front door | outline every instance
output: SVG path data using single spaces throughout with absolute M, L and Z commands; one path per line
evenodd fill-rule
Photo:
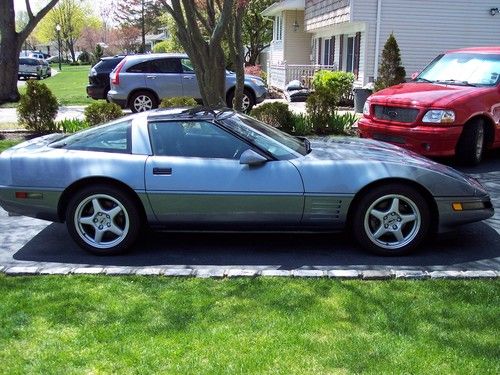
M 207 224 L 214 223 L 237 224 L 241 223 L 260 224 L 270 223 L 286 225 L 299 223 L 302 216 L 304 201 L 302 180 L 296 168 L 288 161 L 270 161 L 258 166 L 241 165 L 239 161 L 240 155 L 252 146 L 230 134 L 215 124 L 207 121 L 170 121 L 150 123 L 149 127 L 154 153 L 147 161 L 145 171 L 146 188 L 151 205 L 159 221 L 165 223 L 178 223 Z

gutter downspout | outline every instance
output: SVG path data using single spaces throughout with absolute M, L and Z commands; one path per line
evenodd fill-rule
M 380 42 L 380 30 L 381 16 L 382 0 L 378 0 L 377 5 L 377 9 L 376 30 L 375 51 L 374 72 L 374 79 L 375 81 L 378 77 L 379 54 Z

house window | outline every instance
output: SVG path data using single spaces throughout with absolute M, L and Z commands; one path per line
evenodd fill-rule
M 347 43 L 346 64 L 346 71 L 349 72 L 353 72 L 354 64 L 354 37 L 348 37 L 347 39 Z
M 325 39 L 324 47 L 323 60 L 323 64 L 325 65 L 329 65 L 329 60 L 331 44 L 331 40 L 329 39 Z
M 282 39 L 283 25 L 283 21 L 282 16 L 277 16 L 275 17 L 274 26 L 274 41 L 281 41 Z

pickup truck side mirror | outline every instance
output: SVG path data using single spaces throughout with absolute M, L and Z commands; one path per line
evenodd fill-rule
M 251 166 L 259 165 L 264 163 L 268 161 L 268 159 L 256 152 L 250 149 L 248 149 L 241 154 L 240 160 L 240 164 L 243 164 Z
M 420 73 L 419 71 L 415 71 L 417 72 L 413 72 L 411 76 L 411 80 L 415 80 L 418 76 Z

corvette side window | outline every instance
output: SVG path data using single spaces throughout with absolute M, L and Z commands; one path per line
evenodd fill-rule
M 251 147 L 246 143 L 212 123 L 204 121 L 171 121 L 167 122 L 154 122 L 149 124 L 149 130 L 154 154 L 161 156 L 169 156 L 211 158 L 238 159 L 242 153 Z
M 51 147 L 68 149 L 73 150 L 79 150 L 105 152 L 122 153 L 131 153 L 131 124 L 129 120 L 116 123 L 92 128 L 88 130 L 80 132 L 62 139 L 51 144 Z

